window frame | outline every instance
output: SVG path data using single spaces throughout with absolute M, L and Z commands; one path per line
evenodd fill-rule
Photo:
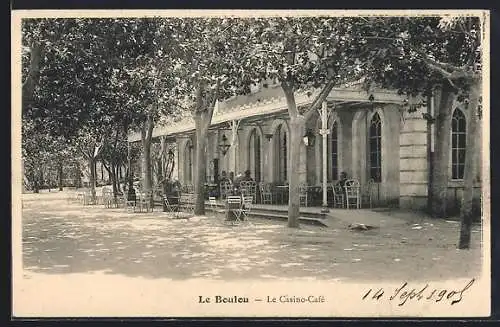
M 465 158 L 467 150 L 466 140 L 467 126 L 467 121 L 465 113 L 461 109 L 457 107 L 453 111 L 451 118 L 450 141 L 450 157 L 451 180 L 454 181 L 463 181 L 464 177 L 465 167 Z M 460 130 L 460 120 L 463 119 L 463 130 Z M 460 136 L 464 137 L 463 138 L 463 147 L 460 146 Z M 460 154 L 461 150 L 463 153 L 463 158 L 460 163 Z M 460 166 L 463 166 L 462 172 L 462 176 L 460 176 Z M 456 139 L 457 144 L 454 147 L 453 141 Z M 457 130 L 455 130 L 455 121 L 456 125 Z
M 184 157 L 186 161 L 185 166 L 184 182 L 185 184 L 194 182 L 193 181 L 193 143 L 190 139 L 186 144 L 185 149 L 185 157 Z
M 367 158 L 368 174 L 369 178 L 374 180 L 377 184 L 382 182 L 382 125 L 382 119 L 379 113 L 375 112 L 370 118 L 368 129 L 368 154 Z M 375 140 L 376 148 L 373 152 L 372 144 L 372 140 Z M 376 161 L 375 165 L 373 164 L 372 155 L 375 155 L 376 159 L 374 160 Z M 372 135 L 373 130 L 374 122 L 376 124 L 375 131 Z M 374 169 L 378 174 L 378 178 L 376 173 L 373 174 Z
M 329 152 L 328 161 L 328 174 L 329 180 L 334 181 L 339 179 L 339 124 L 336 118 L 332 123 L 330 127 L 330 131 L 328 139 Z M 336 152 L 333 151 L 333 144 L 334 140 L 336 144 Z M 335 154 L 335 160 L 334 159 L 334 152 Z

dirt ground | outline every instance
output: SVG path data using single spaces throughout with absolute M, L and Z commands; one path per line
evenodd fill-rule
M 108 209 L 101 205 L 84 206 L 74 201 L 68 203 L 65 192 L 23 194 L 22 225 L 22 248 L 23 268 L 25 272 L 63 276 L 76 273 L 89 274 L 96 271 L 105 271 L 109 274 L 133 277 L 178 279 L 205 278 L 227 281 L 252 278 L 271 280 L 310 279 L 323 280 L 391 280 L 396 279 L 435 280 L 476 276 L 481 270 L 481 226 L 474 226 L 471 250 L 456 250 L 459 224 L 453 221 L 431 220 L 424 217 L 408 218 L 408 224 L 386 227 L 362 232 L 350 231 L 343 225 L 324 227 L 302 225 L 300 229 L 290 229 L 281 221 L 252 219 L 250 224 L 227 227 L 218 216 L 195 217 L 188 220 L 171 218 L 159 208 L 153 213 L 131 213 L 122 208 Z

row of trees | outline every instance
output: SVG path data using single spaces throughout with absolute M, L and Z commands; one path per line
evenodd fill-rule
M 470 109 L 475 111 L 480 100 L 481 68 L 481 27 L 479 17 L 445 19 L 430 17 L 269 17 L 265 18 L 175 18 L 78 19 L 26 20 L 23 26 L 23 44 L 26 50 L 23 59 L 23 119 L 32 122 L 42 133 L 65 140 L 88 161 L 91 168 L 99 157 L 106 158 L 112 171 L 122 160 L 124 141 L 129 130 L 139 130 L 141 137 L 143 188 L 152 189 L 152 166 L 151 151 L 154 127 L 162 118 L 166 124 L 190 113 L 194 120 L 196 137 L 195 156 L 196 167 L 195 172 L 196 214 L 204 214 L 204 176 L 206 168 L 206 140 L 216 102 L 232 96 L 249 93 L 251 85 L 272 79 L 279 82 L 286 100 L 291 128 L 290 151 L 291 165 L 288 220 L 289 227 L 298 227 L 299 207 L 298 176 L 299 146 L 307 117 L 319 107 L 335 86 L 365 77 L 367 91 L 375 85 L 397 89 L 404 94 L 434 94 L 437 87 L 441 99 L 436 122 L 439 127 L 448 124 L 451 107 L 450 102 L 457 94 L 468 99 Z M 467 247 L 470 228 L 472 193 L 472 179 L 475 174 L 473 142 L 467 139 L 465 193 L 462 208 L 464 232 L 461 238 L 461 247 Z M 445 157 L 443 133 L 438 141 L 434 179 L 435 213 L 443 214 Z M 307 108 L 298 108 L 295 99 L 295 91 L 308 89 L 314 97 Z M 477 115 L 471 113 L 468 138 L 476 138 Z M 96 178 L 91 178 L 93 191 Z

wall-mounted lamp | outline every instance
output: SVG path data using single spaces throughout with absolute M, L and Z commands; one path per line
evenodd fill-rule
M 265 138 L 269 141 L 271 141 L 272 137 L 273 139 L 273 134 L 271 133 L 267 133 L 266 135 L 265 133 Z
M 228 140 L 224 133 L 221 138 L 221 140 L 222 142 L 218 145 L 223 155 L 225 156 L 227 152 L 231 145 L 228 142 Z
M 308 129 L 303 137 L 304 144 L 307 146 L 314 146 L 315 140 L 315 136 L 311 129 Z

